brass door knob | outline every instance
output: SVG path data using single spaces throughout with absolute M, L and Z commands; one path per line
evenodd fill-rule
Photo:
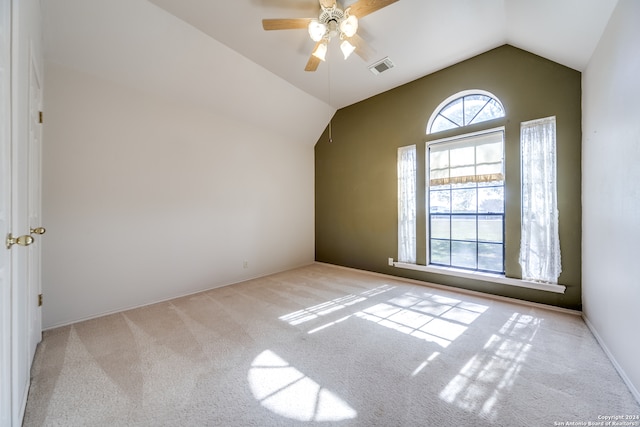
M 17 244 L 21 246 L 27 246 L 31 245 L 34 241 L 33 237 L 29 235 L 23 235 L 18 237 L 14 237 L 10 234 L 8 234 L 6 240 L 6 245 L 7 249 L 9 249 L 15 244 Z
M 47 230 L 43 227 L 39 227 L 35 228 L 31 228 L 30 231 L 31 234 L 36 234 L 41 235 L 45 233 L 46 231 Z

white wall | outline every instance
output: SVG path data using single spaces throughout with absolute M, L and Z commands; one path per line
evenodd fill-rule
M 314 260 L 314 210 L 313 145 L 301 142 L 295 138 L 236 121 L 204 107 L 196 107 L 141 92 L 55 63 L 46 62 L 44 95 L 45 111 L 43 174 L 43 217 L 47 233 L 43 243 L 44 328 L 48 328 L 101 314 L 235 282 L 309 263 Z
M 640 263 L 638 258 L 640 241 L 640 122 L 640 57 L 638 49 L 640 42 L 640 3 L 636 0 L 620 0 L 598 46 L 583 76 L 583 279 L 583 305 L 584 315 L 622 372 L 636 397 L 640 402 L 640 342 L 637 331 L 640 326 Z

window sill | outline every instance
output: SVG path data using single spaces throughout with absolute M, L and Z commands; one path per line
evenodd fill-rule
M 566 286 L 562 285 L 528 281 L 520 279 L 509 278 L 502 275 L 478 272 L 473 272 L 452 268 L 428 266 L 399 262 L 393 262 L 394 267 L 418 271 L 466 278 L 470 279 L 481 280 L 496 283 L 533 289 L 565 294 Z

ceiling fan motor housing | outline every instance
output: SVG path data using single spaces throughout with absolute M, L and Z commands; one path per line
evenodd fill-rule
M 342 21 L 345 17 L 345 12 L 335 6 L 331 8 L 325 8 L 323 7 L 318 19 L 318 21 L 328 26 L 330 21 L 335 21 L 336 25 L 337 24 Z
M 342 40 L 343 36 L 348 38 L 353 36 L 357 30 L 357 17 L 349 15 L 349 8 L 343 10 L 335 6 L 328 8 L 323 6 L 317 21 L 326 30 L 322 38 L 330 39 L 339 36 Z M 315 36 L 318 37 L 319 33 Z

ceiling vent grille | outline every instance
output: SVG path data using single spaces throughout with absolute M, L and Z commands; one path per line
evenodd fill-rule
M 374 74 L 377 75 L 382 73 L 394 67 L 394 65 L 392 61 L 387 57 L 385 57 L 385 58 L 369 66 L 369 70 Z

